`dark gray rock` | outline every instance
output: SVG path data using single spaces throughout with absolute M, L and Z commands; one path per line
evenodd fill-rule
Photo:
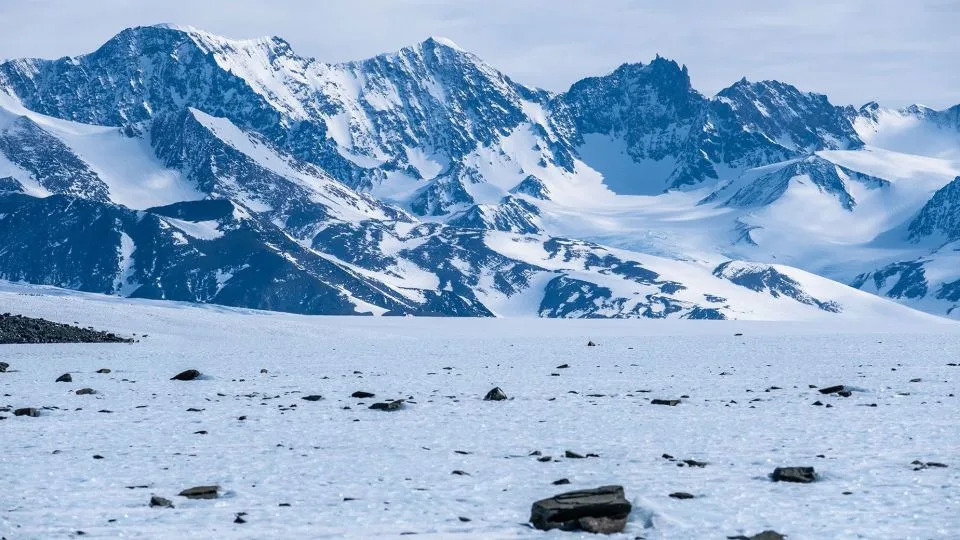
M 682 500 L 695 498 L 695 495 L 685 492 L 675 492 L 669 494 L 669 497 Z
M 191 499 L 213 499 L 218 498 L 219 486 L 213 485 L 211 486 L 198 486 L 186 489 L 180 492 L 178 495 Z
M 772 480 L 776 482 L 784 481 L 784 482 L 807 483 L 815 482 L 816 476 L 815 471 L 813 467 L 777 467 L 771 475 Z
M 79 389 L 74 393 L 77 395 L 90 395 L 98 393 L 93 389 L 91 388 L 81 388 L 83 389 Z
M 0 344 L 69 343 L 133 343 L 132 339 L 123 338 L 111 333 L 54 322 L 39 318 L 34 318 L 6 313 L 0 315 Z
M 532 506 L 530 520 L 534 527 L 541 530 L 558 529 L 568 531 L 582 531 L 594 533 L 612 534 L 623 531 L 632 506 L 625 498 L 623 486 L 611 485 L 593 489 L 568 492 L 535 502 Z
M 375 403 L 368 408 L 370 409 L 388 411 L 394 411 L 399 410 L 403 408 L 404 400 L 401 399 L 388 402 L 381 402 Z
M 22 408 L 14 410 L 14 416 L 21 416 L 38 417 L 39 415 L 37 409 L 33 408 Z
M 101 368 L 96 371 L 96 373 L 101 374 L 107 374 L 111 373 L 111 369 L 107 368 Z
M 375 397 L 375 394 L 373 393 L 362 391 L 357 391 L 350 395 L 353 398 L 363 399 Z
M 676 406 L 682 402 L 678 399 L 653 399 L 650 404 L 659 405 Z
M 561 478 L 563 479 L 559 479 L 552 482 L 553 485 L 566 485 L 570 484 L 570 480 L 566 478 Z
M 581 459 L 585 458 L 585 456 L 575 452 L 568 450 L 565 451 L 565 456 L 566 458 L 575 459 Z
M 322 395 L 309 395 L 301 398 L 302 400 L 313 401 L 318 401 L 322 399 Z
M 486 401 L 497 401 L 504 400 L 508 399 L 506 394 L 498 387 L 495 387 L 488 392 L 483 399 Z
M 820 394 L 827 394 L 838 393 L 844 391 L 845 389 L 844 385 L 836 385 L 819 389 Z
M 173 503 L 169 500 L 165 498 L 158 496 L 152 496 L 150 500 L 149 506 L 152 507 L 175 508 L 174 507 Z
M 786 540 L 786 536 L 772 530 L 767 530 L 749 537 L 744 535 L 727 536 L 727 540 Z
M 0 362 L 0 373 L 6 372 L 9 367 L 9 364 L 5 362 Z
M 72 382 L 72 376 L 68 373 L 67 373 L 58 377 L 55 382 L 68 382 L 66 383 Z
M 186 381 L 191 381 L 196 379 L 202 375 L 198 370 L 193 369 L 189 369 L 178 374 L 171 378 L 171 380 Z

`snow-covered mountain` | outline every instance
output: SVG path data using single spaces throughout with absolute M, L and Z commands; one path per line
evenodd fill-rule
M 624 64 L 608 75 L 583 79 L 561 94 L 523 86 L 446 39 L 436 38 L 364 61 L 330 64 L 299 56 L 280 38 L 234 41 L 191 28 L 163 25 L 126 29 L 91 54 L 56 60 L 22 59 L 0 63 L 0 277 L 110 294 L 212 303 L 306 313 L 582 317 L 791 318 L 854 316 L 891 310 L 887 301 L 831 280 L 846 282 L 943 315 L 953 307 L 893 292 L 885 284 L 898 267 L 947 260 L 946 242 L 960 239 L 954 178 L 960 175 L 960 106 L 941 112 L 919 107 L 892 112 L 872 103 L 856 110 L 777 81 L 738 82 L 709 98 L 692 88 L 686 67 L 659 56 L 648 64 Z M 944 263 L 935 280 L 960 282 L 960 272 Z

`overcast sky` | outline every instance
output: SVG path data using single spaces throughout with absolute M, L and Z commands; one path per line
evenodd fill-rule
M 753 0 L 710 1 L 664 0 L 324 0 L 320 1 L 208 0 L 0 0 L 0 58 L 65 56 L 89 52 L 125 27 L 166 22 L 186 24 L 233 38 L 278 35 L 289 41 L 299 54 L 329 61 L 360 59 L 417 42 L 431 35 L 448 37 L 522 83 L 560 91 L 579 78 L 608 72 L 623 62 L 647 62 L 657 53 L 688 65 L 695 88 L 709 95 L 744 76 L 752 80 L 779 79 L 804 89 L 826 93 L 834 103 L 859 105 L 872 99 L 893 107 L 917 102 L 940 109 L 960 102 L 960 0 L 785 1 Z

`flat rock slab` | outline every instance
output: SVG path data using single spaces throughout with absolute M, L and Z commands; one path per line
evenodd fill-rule
M 776 482 L 785 481 L 783 482 L 806 483 L 810 483 L 816 481 L 816 475 L 813 467 L 777 467 L 771 475 L 772 480 Z
M 171 378 L 171 380 L 186 381 L 191 381 L 196 379 L 200 377 L 201 373 L 197 370 L 193 369 L 189 369 L 178 374 Z
M 652 399 L 651 404 L 655 405 L 659 405 L 676 406 L 682 402 L 678 399 Z
M 212 486 L 198 486 L 186 489 L 180 492 L 179 495 L 190 499 L 213 499 L 218 498 L 219 486 L 214 485 Z
M 313 401 L 318 401 L 322 399 L 322 395 L 309 395 L 301 398 L 302 400 Z
M 820 394 L 828 394 L 837 393 L 845 391 L 845 385 L 836 385 L 819 389 Z
M 623 486 L 612 485 L 591 489 L 568 492 L 535 502 L 532 506 L 530 520 L 534 527 L 541 530 L 559 529 L 566 531 L 581 531 L 608 534 L 621 532 L 625 527 L 632 505 L 625 499 Z
M 353 393 L 352 392 L 351 397 L 354 398 L 363 399 L 375 397 L 375 394 L 373 393 L 362 391 L 357 391 Z

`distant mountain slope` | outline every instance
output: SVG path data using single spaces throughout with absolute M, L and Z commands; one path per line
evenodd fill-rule
M 776 81 L 738 82 L 709 98 L 692 89 L 687 68 L 662 57 L 575 82 L 567 92 L 553 93 L 522 85 L 449 41 L 438 37 L 372 59 L 333 64 L 299 56 L 280 37 L 234 41 L 189 27 L 160 25 L 126 29 L 91 54 L 55 60 L 19 59 L 0 64 L 0 278 L 128 296 L 196 301 L 297 312 L 476 316 L 752 318 L 851 317 L 883 308 L 885 302 L 783 265 L 791 265 L 863 287 L 881 267 L 932 255 L 935 236 L 950 240 L 956 226 L 949 180 L 960 174 L 957 110 L 835 107 L 825 97 Z M 886 294 L 908 304 L 914 296 Z

